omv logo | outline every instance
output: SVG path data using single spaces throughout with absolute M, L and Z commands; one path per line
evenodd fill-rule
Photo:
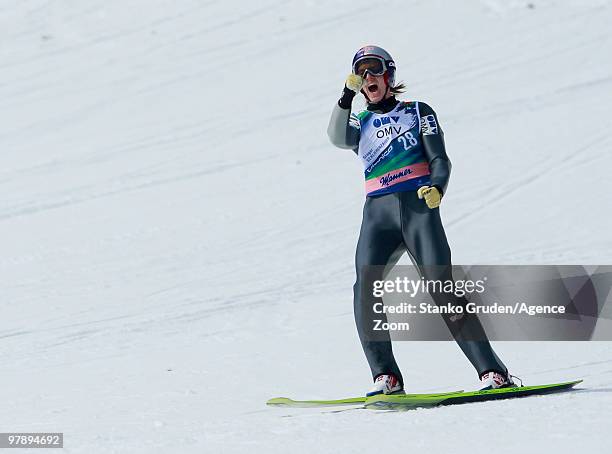
M 382 126 L 391 124 L 392 122 L 394 123 L 398 123 L 400 117 L 398 116 L 385 116 L 383 117 L 377 118 L 373 120 L 373 126 L 376 128 L 382 127 Z

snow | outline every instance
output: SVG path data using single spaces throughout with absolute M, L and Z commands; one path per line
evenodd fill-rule
M 4 0 L 0 5 L 0 281 L 2 290 L 0 423 L 3 431 L 64 432 L 66 453 L 365 452 L 402 449 L 432 452 L 604 452 L 612 398 L 612 343 L 496 343 L 496 349 L 514 374 L 533 384 L 585 378 L 581 392 L 401 413 L 266 408 L 269 397 L 331 398 L 362 394 L 371 382 L 352 322 L 353 257 L 363 198 L 360 164 L 352 153 L 331 147 L 325 133 L 329 113 L 339 94 L 354 51 L 366 42 L 388 47 L 398 63 L 398 78 L 408 84 L 407 98 L 425 100 L 439 112 L 454 172 L 441 210 L 456 264 L 610 264 L 612 248 L 610 202 L 612 67 L 612 1 L 414 1 L 406 2 L 327 1 L 82 1 Z M 399 343 L 394 347 L 409 389 L 421 392 L 476 387 L 474 372 L 453 343 Z

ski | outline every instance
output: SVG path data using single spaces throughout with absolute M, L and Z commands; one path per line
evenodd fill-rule
M 266 402 L 266 405 L 280 407 L 305 408 L 329 407 L 355 405 L 362 405 L 366 403 L 367 398 L 363 396 L 361 397 L 353 397 L 341 399 L 325 400 L 296 400 L 285 397 L 278 397 L 270 399 Z M 395 396 L 415 398 L 437 398 L 450 395 L 454 395 L 462 392 L 462 390 L 444 393 L 418 394 L 399 394 Z
M 526 386 L 467 392 L 458 392 L 453 394 L 437 395 L 377 395 L 366 399 L 364 406 L 369 409 L 388 410 L 404 410 L 461 404 L 494 400 L 514 398 L 548 394 L 570 390 L 577 384 L 581 383 L 582 379 L 554 384 L 548 384 L 532 386 Z

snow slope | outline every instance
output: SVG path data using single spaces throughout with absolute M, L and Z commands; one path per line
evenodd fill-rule
M 352 263 L 363 199 L 360 165 L 351 153 L 332 148 L 325 134 L 329 113 L 340 92 L 354 50 L 368 42 L 388 47 L 398 62 L 398 77 L 408 85 L 406 97 L 429 102 L 439 113 L 454 168 L 442 211 L 456 264 L 611 264 L 612 256 L 611 182 L 612 70 L 612 1 L 603 1 L 362 1 L 116 1 L 3 0 L 0 5 L 0 284 L 1 431 L 64 431 L 66 453 L 365 452 L 402 449 L 436 453 L 574 451 L 604 452 L 612 406 L 612 345 L 608 343 L 497 343 L 496 348 L 514 373 L 533 383 L 585 378 L 584 391 L 562 395 L 401 413 L 294 411 L 265 408 L 269 396 L 334 397 L 361 394 L 371 380 L 352 323 Z M 409 388 L 420 391 L 474 388 L 477 378 L 455 345 L 448 343 L 402 343 L 395 348 Z

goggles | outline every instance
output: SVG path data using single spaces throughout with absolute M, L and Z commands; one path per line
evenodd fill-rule
M 367 73 L 368 73 L 374 76 L 378 76 L 382 75 L 387 71 L 387 67 L 386 63 L 383 58 L 369 56 L 358 60 L 353 64 L 353 73 L 362 77 L 365 77 Z

